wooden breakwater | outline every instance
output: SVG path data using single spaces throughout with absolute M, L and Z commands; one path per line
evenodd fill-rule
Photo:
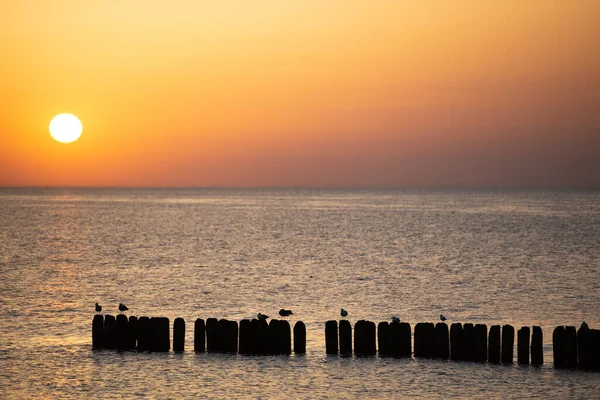
M 541 326 L 522 327 L 516 331 L 512 325 L 494 325 L 489 328 L 484 324 L 454 323 L 449 327 L 446 323 L 417 323 L 412 331 L 409 322 L 381 322 L 377 324 L 364 320 L 357 321 L 354 326 L 347 320 L 325 322 L 325 346 L 327 355 L 367 357 L 378 355 L 382 357 L 411 357 L 502 364 L 513 364 L 515 360 L 514 350 L 516 337 L 516 362 L 521 365 L 540 365 L 544 363 L 543 346 L 544 340 Z M 265 355 L 305 354 L 306 350 L 306 327 L 302 321 L 296 322 L 292 330 L 288 321 L 273 319 L 269 321 L 254 319 L 245 319 L 239 322 L 223 319 L 209 318 L 205 320 L 198 318 L 194 324 L 194 351 L 201 352 Z M 95 315 L 92 322 L 92 345 L 94 349 L 108 349 L 164 352 L 171 350 L 170 322 L 166 317 L 130 317 L 120 314 L 115 317 L 111 315 Z M 584 323 L 578 331 L 574 326 L 560 326 L 554 329 L 552 339 L 554 366 L 558 368 L 580 368 L 600 371 L 600 329 L 591 329 Z M 185 351 L 185 321 L 181 318 L 176 318 L 173 325 L 172 348 L 175 353 Z
M 328 355 L 357 356 L 409 357 L 443 359 L 459 361 L 486 362 L 500 364 L 514 364 L 515 335 L 517 342 L 516 362 L 521 365 L 540 365 L 544 364 L 543 349 L 543 332 L 540 326 L 522 327 L 516 333 L 512 325 L 492 325 L 489 330 L 485 324 L 453 323 L 450 327 L 445 323 L 417 323 L 414 328 L 414 349 L 411 349 L 411 325 L 403 322 L 380 322 L 376 327 L 374 322 L 358 320 L 354 327 L 354 353 L 352 347 L 352 327 L 349 321 L 345 320 L 337 321 L 326 321 L 325 328 L 326 351 Z M 576 367 L 600 371 L 600 331 L 583 325 L 578 331 L 574 326 L 558 327 L 554 330 L 552 343 L 555 367 Z
M 306 327 L 302 321 L 295 322 L 292 341 L 292 331 L 288 321 L 273 319 L 269 322 L 255 319 L 245 319 L 240 322 L 223 319 L 209 318 L 207 320 L 197 319 L 194 324 L 194 351 L 199 352 L 268 355 L 288 355 L 292 353 L 303 354 L 306 350 Z M 128 317 L 120 313 L 116 318 L 111 315 L 95 315 L 92 322 L 92 343 L 93 349 L 129 350 L 163 352 L 171 350 L 169 318 L 160 317 Z M 183 318 L 176 318 L 173 325 L 173 352 L 181 352 L 185 351 L 185 333 L 186 325 Z

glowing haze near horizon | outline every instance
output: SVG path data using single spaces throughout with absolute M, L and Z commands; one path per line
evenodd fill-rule
M 0 2 L 0 186 L 457 186 L 600 187 L 600 4 L 596 1 L 323 1 L 114 1 L 37 1 Z M 47 132 L 51 117 L 64 112 L 79 116 L 85 131 L 77 143 L 57 144 Z

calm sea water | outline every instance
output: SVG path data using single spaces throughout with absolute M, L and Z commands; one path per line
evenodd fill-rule
M 560 324 L 578 325 L 584 320 L 592 327 L 600 329 L 600 192 L 569 191 L 315 190 L 58 190 L 0 189 L 0 398 L 107 398 L 145 396 L 158 398 L 201 397 L 396 398 L 419 396 L 430 398 L 510 398 L 545 397 L 600 398 L 600 373 L 553 369 L 551 362 L 551 329 Z M 546 364 L 542 368 L 414 359 L 356 358 L 326 357 L 324 342 L 324 321 L 337 318 L 340 307 L 348 309 L 353 322 L 359 319 L 388 320 L 393 314 L 410 323 L 434 321 L 441 312 L 452 322 L 543 326 Z M 193 353 L 193 319 L 213 317 L 240 320 L 261 312 L 273 315 L 281 308 L 291 308 L 307 325 L 307 355 L 273 358 Z M 91 324 L 95 301 L 115 315 L 119 301 L 129 305 L 132 314 L 186 318 L 186 353 L 153 354 L 91 350 Z

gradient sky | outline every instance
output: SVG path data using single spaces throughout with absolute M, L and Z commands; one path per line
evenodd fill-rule
M 596 0 L 413 1 L 405 0 L 141 1 L 22 0 L 0 2 L 0 186 L 457 186 L 600 187 L 600 2 Z M 79 142 L 59 145 L 48 134 L 49 119 L 64 111 L 79 116 L 85 129 Z

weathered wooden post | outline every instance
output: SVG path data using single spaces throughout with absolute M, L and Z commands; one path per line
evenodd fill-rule
M 132 350 L 136 349 L 137 341 L 139 333 L 138 322 L 138 320 L 136 316 L 130 316 L 129 318 L 128 329 L 128 339 L 127 348 Z
M 463 342 L 464 360 L 469 361 L 475 361 L 475 336 L 474 325 L 471 323 L 465 323 L 463 326 Z
M 591 346 L 590 344 L 591 350 L 591 367 L 595 370 L 600 370 L 600 330 L 596 329 L 591 329 L 590 336 Z
M 571 368 L 577 367 L 578 362 L 577 349 L 577 339 L 576 328 L 573 326 L 566 326 L 565 329 L 566 354 L 566 367 Z
M 490 327 L 489 336 L 489 342 L 488 361 L 491 363 L 501 363 L 501 329 L 500 325 L 494 325 Z
M 128 339 L 129 334 L 128 327 L 128 320 L 127 316 L 123 314 L 119 314 L 116 318 L 116 348 L 120 350 L 126 350 L 128 347 Z
M 301 321 L 297 321 L 294 326 L 293 338 L 294 342 L 294 354 L 306 354 L 306 329 L 305 324 Z
M 96 314 L 93 319 L 92 324 L 92 348 L 96 350 L 104 348 L 104 318 L 101 314 Z
M 197 352 L 205 352 L 205 322 L 203 319 L 199 318 L 195 320 L 194 331 L 194 350 Z
M 339 320 L 339 346 L 340 354 L 346 356 L 352 356 L 352 326 L 348 320 Z
M 239 354 L 253 354 L 253 343 L 254 341 L 251 321 L 247 319 L 240 320 L 239 329 Z
M 530 327 L 521 327 L 517 333 L 517 354 L 518 364 L 529 364 L 529 358 L 530 336 Z
M 149 346 L 148 350 L 153 351 L 159 351 L 160 345 L 161 336 L 160 317 L 152 317 L 150 318 L 149 341 Z
M 268 332 L 269 330 L 269 326 L 266 321 L 262 320 L 253 319 L 251 322 L 254 327 L 254 334 L 255 342 L 254 344 L 255 354 L 262 354 L 260 355 L 268 354 L 269 350 L 269 336 Z
M 391 342 L 390 327 L 388 322 L 380 322 L 377 326 L 377 332 L 378 352 L 380 356 L 389 356 L 392 354 L 391 347 Z
M 448 359 L 450 351 L 449 350 L 449 332 L 447 324 L 442 322 L 440 322 L 435 325 L 435 351 L 434 358 Z
M 373 356 L 377 354 L 376 345 L 376 326 L 374 322 L 370 321 L 366 321 L 365 325 L 365 350 L 364 355 L 369 356 Z
M 531 365 L 543 365 L 543 335 L 541 327 L 537 326 L 533 327 L 531 342 Z
M 553 350 L 554 366 L 559 368 L 562 367 L 566 367 L 566 341 L 565 330 L 564 326 L 559 326 L 554 329 L 553 334 Z
M 215 318 L 208 318 L 206 321 L 206 346 L 208 352 L 220 352 L 219 343 L 219 339 L 217 326 L 219 321 Z
M 514 335 L 515 333 L 514 328 L 510 325 L 504 325 L 502 328 L 502 364 L 513 364 L 514 346 Z
M 487 326 L 484 324 L 476 324 L 474 328 L 475 344 L 475 361 L 480 362 L 486 362 L 487 358 Z
M 401 321 L 399 329 L 400 339 L 399 337 L 400 345 L 400 357 L 411 357 L 412 353 L 412 335 L 410 323 L 402 322 Z
M 279 321 L 279 328 L 278 326 L 279 334 L 279 354 L 287 355 L 291 354 L 291 328 L 289 323 L 287 320 Z
M 425 323 L 416 323 L 414 331 L 414 357 L 425 357 L 425 349 L 427 340 L 426 339 L 426 330 Z
M 464 360 L 463 337 L 463 329 L 461 323 L 452 323 L 450 329 L 450 337 L 451 351 L 450 355 L 452 360 Z
M 137 351 L 146 351 L 150 350 L 151 343 L 150 334 L 151 328 L 150 317 L 141 316 L 138 321 L 138 334 Z
M 326 344 L 326 354 L 331 355 L 338 355 L 338 340 L 337 321 L 331 320 L 326 322 L 325 328 Z
M 227 320 L 226 326 L 227 330 L 226 338 L 227 338 L 225 350 L 226 352 L 236 354 L 238 353 L 238 338 L 239 330 L 237 321 L 231 321 Z
M 183 318 L 177 318 L 174 320 L 173 331 L 173 352 L 183 352 L 185 348 L 185 322 Z
M 117 347 L 116 321 L 115 317 L 111 315 L 105 315 L 104 322 L 104 344 L 106 349 L 116 349 Z
M 276 319 L 271 319 L 268 326 L 268 337 L 269 353 L 274 355 L 279 354 L 280 348 L 280 336 L 279 325 L 280 321 Z
M 159 317 L 159 346 L 158 351 L 165 352 L 169 351 L 171 347 L 170 336 L 170 322 L 168 318 L 164 317 Z

